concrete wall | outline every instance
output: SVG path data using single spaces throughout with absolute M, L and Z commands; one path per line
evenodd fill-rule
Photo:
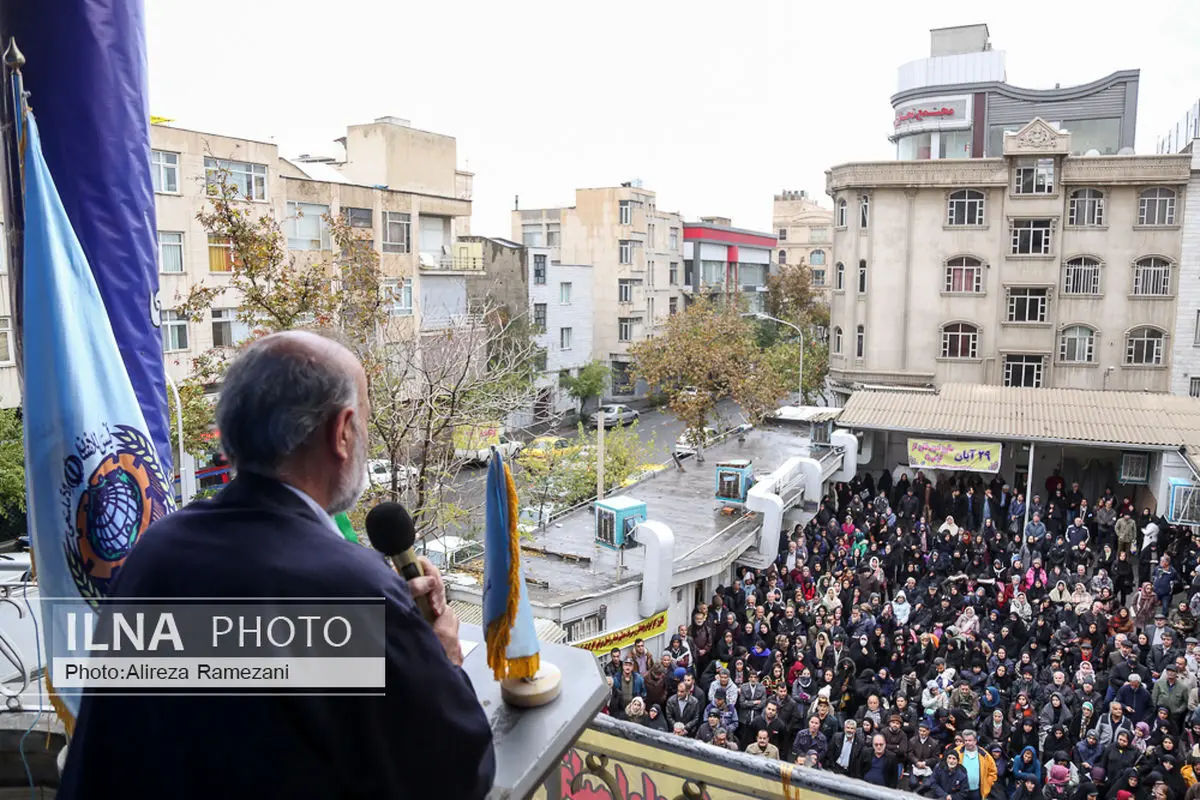
M 372 123 L 348 126 L 346 140 L 346 162 L 342 171 L 352 182 L 368 185 L 383 185 L 393 190 L 425 193 L 447 197 L 457 197 L 460 181 L 456 173 L 456 140 L 452 137 L 420 130 L 394 122 L 378 121 Z
M 1187 204 L 1181 217 L 1183 224 L 1177 309 L 1173 328 L 1174 336 L 1172 345 L 1170 390 L 1172 394 L 1200 396 L 1200 202 Z M 1188 195 L 1200 198 L 1200 148 L 1192 146 L 1191 174 L 1188 184 Z M 1191 388 L 1193 380 L 1198 384 L 1195 392 Z
M 524 247 L 514 246 L 487 237 L 471 236 L 460 236 L 457 241 L 478 243 L 482 246 L 484 275 L 466 275 L 468 298 L 474 304 L 498 304 L 504 307 L 512 318 L 524 315 L 528 312 L 529 284 L 530 280 L 528 251 Z

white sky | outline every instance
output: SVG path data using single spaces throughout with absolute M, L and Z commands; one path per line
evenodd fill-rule
M 890 159 L 891 97 L 900 63 L 928 56 L 929 28 L 986 22 L 995 49 L 1007 51 L 1008 82 L 1031 89 L 1084 83 L 1120 69 L 1141 68 L 1137 152 L 1153 153 L 1156 141 L 1200 95 L 1200 14 L 1193 0 L 1164 0 L 1146 7 L 1039 0 L 1011 0 L 989 17 L 947 0 L 856 0 L 816 5 L 810 0 L 646 0 L 640 2 L 447 0 L 417 3 L 356 0 L 147 0 L 151 110 L 183 128 L 276 141 L 283 155 L 341 153 L 332 141 L 351 125 L 389 114 L 411 120 L 415 127 L 457 137 L 459 166 L 476 172 L 473 233 L 508 237 L 514 193 L 525 208 L 571 203 L 575 187 L 609 186 L 638 177 L 658 194 L 658 207 L 681 211 L 689 220 L 704 215 L 731 216 L 736 226 L 770 231 L 772 194 L 784 188 L 805 189 L 826 205 L 824 169 L 848 161 Z

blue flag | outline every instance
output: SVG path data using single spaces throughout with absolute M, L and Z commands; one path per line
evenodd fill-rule
M 66 214 L 41 151 L 37 126 L 30 112 L 22 122 L 25 231 L 22 271 L 24 423 L 28 519 L 40 592 L 44 598 L 79 598 L 79 612 L 106 596 L 128 554 L 148 525 L 174 508 L 173 494 L 122 360 L 96 281 Z M 55 693 L 51 685 L 51 697 L 68 730 L 72 729 L 79 697 Z M 48 634 L 46 658 L 49 665 L 59 644 Z
M 493 449 L 488 468 L 486 495 L 484 586 L 483 595 L 483 618 L 488 662 L 497 681 L 534 677 L 540 666 L 540 649 L 520 561 L 517 494 L 511 474 L 500 453 Z

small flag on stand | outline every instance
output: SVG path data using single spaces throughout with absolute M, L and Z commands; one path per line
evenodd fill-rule
M 488 470 L 486 498 L 484 590 L 483 595 L 483 618 L 488 662 L 497 681 L 533 678 L 540 669 L 540 650 L 520 562 L 517 491 L 511 474 L 500 453 L 493 448 Z

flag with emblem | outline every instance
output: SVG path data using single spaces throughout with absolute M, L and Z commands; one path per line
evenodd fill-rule
M 540 666 L 540 649 L 520 561 L 517 493 L 511 472 L 498 451 L 494 447 L 489 461 L 486 488 L 485 552 L 483 602 L 483 624 L 487 649 L 487 660 L 497 681 L 534 677 Z
M 19 274 L 27 505 L 35 569 L 41 596 L 54 599 L 60 611 L 66 597 L 83 612 L 97 605 L 109 592 L 129 552 L 152 522 L 174 509 L 173 493 L 123 361 L 91 268 L 69 220 L 41 150 L 37 125 L 27 108 L 16 122 L 23 184 L 24 252 Z M 52 658 L 61 646 L 57 633 L 48 632 L 46 638 L 49 689 L 56 709 L 70 731 L 80 702 L 78 695 L 54 691 Z

